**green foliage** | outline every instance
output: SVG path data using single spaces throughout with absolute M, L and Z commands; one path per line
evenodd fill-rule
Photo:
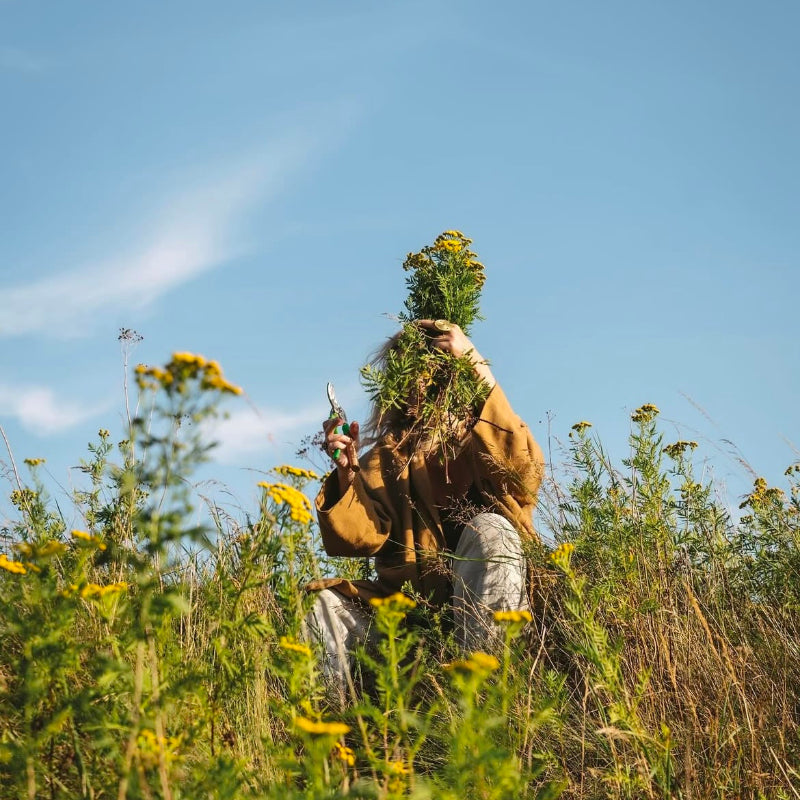
M 483 265 L 476 260 L 476 255 L 468 248 L 473 242 L 458 231 L 445 231 L 437 237 L 433 245 L 426 246 L 416 253 L 409 253 L 402 267 L 410 273 L 405 282 L 409 292 L 405 305 L 408 315 L 401 315 L 401 320 L 405 322 L 419 319 L 445 319 L 459 326 L 468 334 L 474 321 L 480 319 L 479 310 L 480 295 L 485 278 Z
M 495 653 L 457 653 L 441 615 L 431 615 L 403 594 L 374 603 L 376 639 L 359 650 L 356 695 L 345 709 L 326 693 L 315 653 L 302 636 L 301 622 L 309 603 L 303 585 L 324 572 L 305 489 L 317 476 L 298 467 L 279 467 L 263 482 L 259 509 L 236 519 L 215 506 L 196 508 L 190 473 L 208 454 L 200 423 L 218 412 L 219 400 L 235 390 L 203 359 L 178 353 L 166 367 L 140 369 L 140 409 L 116 447 L 103 429 L 82 466 L 87 484 L 76 491 L 71 513 L 50 499 L 38 475 L 39 459 L 29 459 L 30 479 L 12 485 L 13 520 L 5 527 L 0 577 L 0 798 L 132 798 L 244 800 L 248 798 L 453 798 L 782 798 L 795 796 L 800 774 L 800 587 L 799 464 L 789 467 L 785 491 L 758 479 L 743 503 L 741 520 L 719 505 L 713 486 L 695 478 L 693 441 L 664 445 L 655 406 L 644 405 L 633 413 L 629 457 L 616 468 L 584 422 L 570 433 L 568 482 L 543 496 L 542 516 L 551 520 L 556 549 L 530 548 L 535 614 L 516 611 L 495 615 L 505 638 Z
M 399 316 L 404 326 L 382 359 L 361 369 L 362 381 L 381 417 L 377 427 L 382 432 L 400 433 L 397 444 L 412 452 L 420 443 L 441 445 L 446 459 L 476 419 L 476 410 L 486 398 L 488 391 L 484 382 L 476 375 L 470 357 L 457 357 L 430 345 L 430 331 L 417 324 L 418 320 L 444 320 L 459 326 L 467 333 L 475 320 L 479 318 L 479 299 L 485 278 L 482 265 L 469 248 L 471 241 L 457 231 L 447 231 L 438 236 L 433 244 L 407 256 L 403 266 L 409 273 L 406 283 L 410 294 L 404 304 L 408 312 Z

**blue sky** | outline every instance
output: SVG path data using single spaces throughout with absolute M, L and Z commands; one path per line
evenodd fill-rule
M 514 405 L 555 460 L 573 422 L 586 418 L 615 457 L 625 456 L 630 411 L 646 401 L 660 406 L 666 438 L 698 438 L 697 466 L 714 473 L 734 506 L 753 478 L 738 457 L 779 486 L 784 468 L 800 458 L 797 419 L 800 377 L 795 331 L 800 214 L 799 7 L 795 2 L 403 2 L 68 3 L 0 0 L 0 89 L 3 105 L 0 211 L 0 419 L 17 459 L 43 456 L 55 495 L 81 482 L 75 467 L 100 426 L 124 435 L 119 327 L 135 328 L 144 338 L 131 359 L 157 365 L 178 349 L 217 358 L 250 400 L 230 400 L 215 463 L 202 473 L 225 482 L 245 509 L 255 504 L 257 472 L 287 461 L 326 413 L 325 382 L 332 379 L 352 418 L 367 408 L 357 370 L 394 325 L 405 296 L 402 259 L 449 227 L 465 231 L 487 268 L 483 315 L 472 336 Z

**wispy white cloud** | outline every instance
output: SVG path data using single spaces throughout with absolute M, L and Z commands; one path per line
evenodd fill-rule
M 39 435 L 47 435 L 68 429 L 107 410 L 108 405 L 88 406 L 84 404 L 65 402 L 63 398 L 56 395 L 51 388 L 36 386 L 18 386 L 0 385 L 0 417 L 13 417 L 27 430 Z
M 263 152 L 225 169 L 212 179 L 184 189 L 155 210 L 156 223 L 152 225 L 141 246 L 126 254 L 93 264 L 87 264 L 23 285 L 0 287 L 0 337 L 40 333 L 56 333 L 60 336 L 76 336 L 88 333 L 99 315 L 145 307 L 167 292 L 203 273 L 228 262 L 243 252 L 243 227 L 249 213 L 257 206 L 278 196 L 290 177 L 304 167 L 315 153 L 318 144 L 310 137 L 294 136 L 275 143 Z
M 215 460 L 227 464 L 240 464 L 243 458 L 269 453 L 289 443 L 298 443 L 302 437 L 318 429 L 325 414 L 324 406 L 319 405 L 288 412 L 266 408 L 260 409 L 246 408 L 233 413 L 226 419 L 217 420 L 207 428 L 206 433 L 209 439 L 219 443 L 213 452 Z

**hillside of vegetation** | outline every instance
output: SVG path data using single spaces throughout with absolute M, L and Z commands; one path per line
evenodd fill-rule
M 557 546 L 528 543 L 534 612 L 499 615 L 507 633 L 500 653 L 456 653 L 446 615 L 430 613 L 422 598 L 393 597 L 374 608 L 380 643 L 359 655 L 354 698 L 344 709 L 326 699 L 315 653 L 302 638 L 301 621 L 310 599 L 302 589 L 309 580 L 333 572 L 360 575 L 369 567 L 362 561 L 328 563 L 319 553 L 308 491 L 318 477 L 308 469 L 285 465 L 262 484 L 261 506 L 234 517 L 192 493 L 192 473 L 210 452 L 200 433 L 226 394 L 238 393 L 215 362 L 178 352 L 164 368 L 138 367 L 140 404 L 121 440 L 102 429 L 82 466 L 86 483 L 70 498 L 49 496 L 40 479 L 40 460 L 6 461 L 9 495 L 17 513 L 0 534 L 0 798 L 162 799 L 333 798 L 782 798 L 800 798 L 800 465 L 790 466 L 782 490 L 758 479 L 735 520 L 693 471 L 696 443 L 663 441 L 656 407 L 645 404 L 632 415 L 629 459 L 612 465 L 586 422 L 570 431 L 570 479 L 543 492 L 540 514 Z

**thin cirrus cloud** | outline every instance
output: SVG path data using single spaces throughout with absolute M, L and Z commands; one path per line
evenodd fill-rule
M 98 317 L 123 310 L 144 308 L 162 295 L 205 272 L 225 264 L 243 252 L 243 226 L 248 216 L 256 207 L 279 196 L 290 178 L 308 164 L 315 154 L 316 144 L 308 137 L 294 136 L 275 143 L 263 152 L 224 170 L 220 175 L 204 184 L 184 188 L 153 214 L 159 221 L 143 239 L 142 243 L 127 254 L 60 272 L 28 284 L 0 287 L 0 337 L 45 334 L 76 337 L 89 334 Z
M 213 452 L 214 460 L 226 464 L 240 464 L 243 459 L 280 449 L 288 443 L 299 444 L 302 437 L 321 428 L 324 411 L 321 406 L 313 406 L 289 413 L 273 409 L 262 409 L 246 408 L 232 413 L 227 418 L 218 420 L 208 426 L 205 432 L 208 440 L 218 442 Z
M 66 403 L 49 388 L 38 386 L 16 386 L 0 385 L 0 416 L 15 418 L 23 428 L 38 435 L 48 435 L 68 429 L 90 418 L 107 409 L 107 405 L 91 407 L 84 404 Z

